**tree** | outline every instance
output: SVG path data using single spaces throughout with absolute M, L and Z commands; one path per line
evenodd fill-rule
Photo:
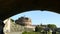
M 54 24 L 48 24 L 47 27 L 52 28 L 56 28 L 58 27 Z
M 35 27 L 35 28 L 36 33 L 39 29 L 39 25 Z
M 35 28 L 36 33 L 37 32 L 41 32 L 43 30 L 42 26 L 37 25 Z
M 15 20 L 11 19 L 12 22 L 15 22 L 13 21 Z

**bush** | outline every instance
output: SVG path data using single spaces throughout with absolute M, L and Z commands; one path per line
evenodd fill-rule
M 26 31 L 21 34 L 41 34 L 38 32 L 26 32 Z

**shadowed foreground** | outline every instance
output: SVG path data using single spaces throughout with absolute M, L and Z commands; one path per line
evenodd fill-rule
M 0 34 L 4 34 L 3 30 L 5 23 L 4 25 L 3 21 L 0 20 Z
M 5 20 L 7 18 L 17 14 L 20 13 L 32 10 L 43 10 L 41 11 L 45 10 L 54 12 L 59 13 L 60 13 L 60 1 L 58 0 L 0 0 L 0 18 L 1 20 Z

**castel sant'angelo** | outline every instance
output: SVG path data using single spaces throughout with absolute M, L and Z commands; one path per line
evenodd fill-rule
M 36 26 L 32 25 L 32 22 L 30 18 L 26 17 L 21 17 L 14 22 L 20 25 L 22 25 L 28 28 L 34 28 Z
M 32 24 L 32 22 L 30 18 L 26 17 L 22 17 L 18 19 L 14 22 L 16 22 L 18 24 L 26 26 L 31 26 Z
M 13 22 L 11 18 L 6 19 L 4 22 L 5 23 L 4 32 L 6 34 L 6 32 L 16 32 L 29 31 L 34 31 L 36 26 L 37 25 L 32 25 L 32 20 L 30 18 L 26 17 L 22 17 L 18 18 L 18 19 L 14 21 Z

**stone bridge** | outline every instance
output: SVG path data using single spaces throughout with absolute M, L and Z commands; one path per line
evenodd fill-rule
M 5 20 L 7 18 L 17 14 L 20 13 L 32 10 L 40 10 L 44 11 L 45 10 L 54 12 L 59 13 L 60 13 L 59 10 L 60 12 L 60 1 L 58 0 L 0 0 L 0 18 L 1 20 Z
M 6 19 L 10 17 L 19 13 L 20 13 L 32 10 L 39 10 L 44 11 L 45 10 L 54 12 L 59 13 L 60 13 L 59 10 L 60 12 L 60 1 L 58 0 L 0 0 L 0 20 L 4 21 Z

